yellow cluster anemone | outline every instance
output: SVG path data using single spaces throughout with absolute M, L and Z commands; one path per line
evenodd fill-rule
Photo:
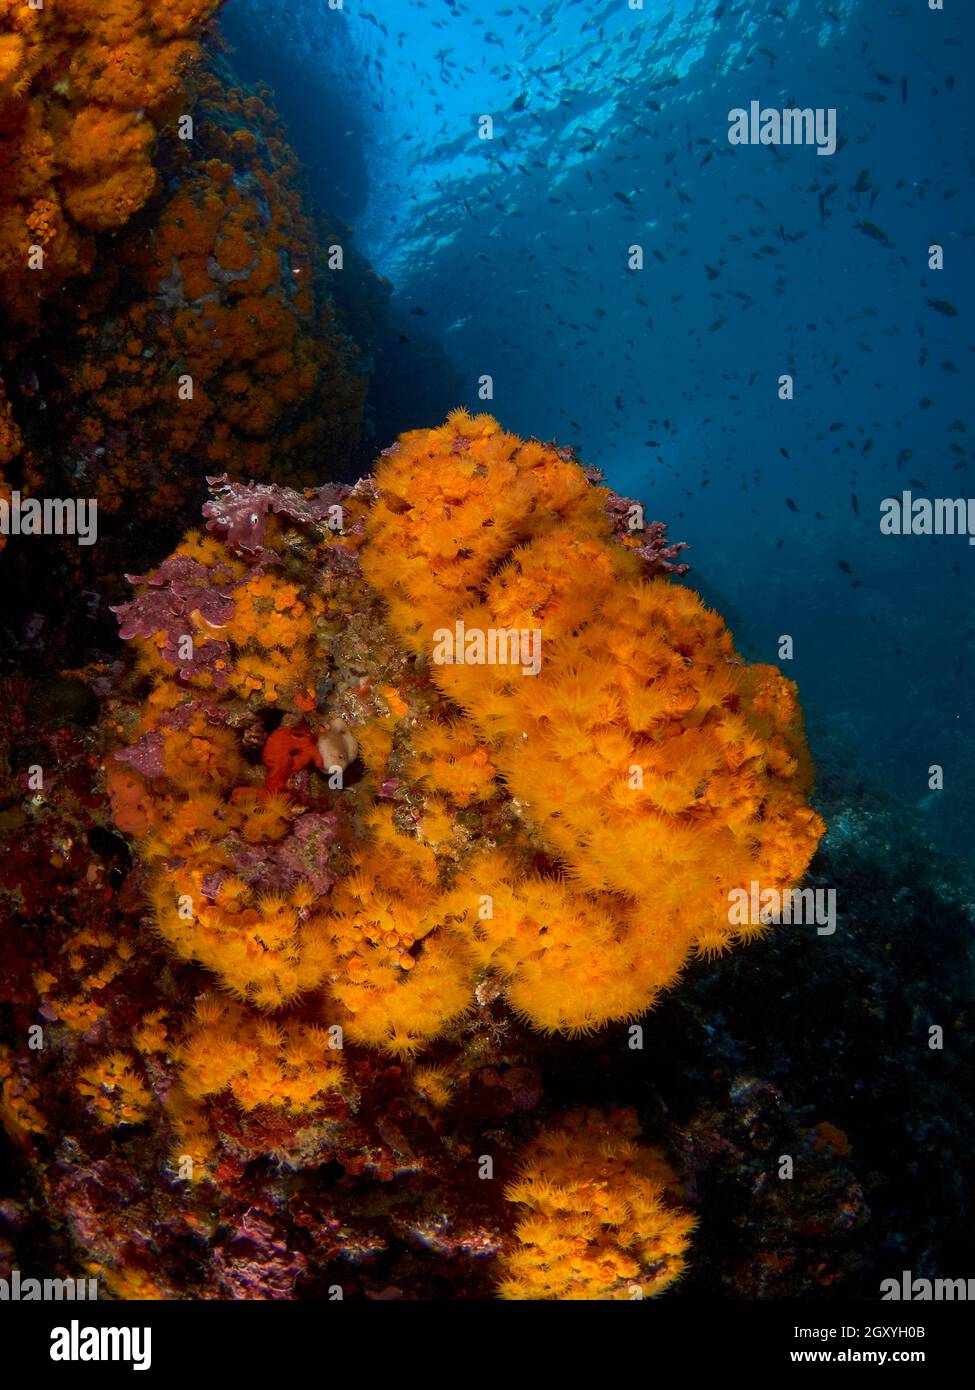
M 225 989 L 238 998 L 252 1002 L 262 1009 L 277 1009 L 320 985 L 336 959 L 328 924 L 321 914 L 308 913 L 297 905 L 292 894 L 256 891 L 238 878 L 230 876 L 208 897 L 200 871 L 182 870 L 167 887 L 157 882 L 152 889 L 155 927 L 181 958 L 197 961 L 217 973 Z
M 40 1089 L 27 1073 L 26 1063 L 17 1057 L 11 1048 L 0 1044 L 0 1124 L 8 1135 L 23 1147 L 30 1148 L 33 1136 L 44 1135 L 49 1127 L 40 1107 Z
M 81 0 L 57 0 L 57 4 L 10 0 L 0 8 L 0 243 L 0 299 L 17 318 L 32 319 L 39 294 L 54 294 L 69 276 L 91 270 L 95 256 L 92 232 L 118 231 L 144 207 L 159 183 L 152 159 L 157 135 L 186 96 L 190 73 L 200 59 L 200 34 L 220 0 L 111 0 L 111 4 Z M 30 248 L 44 252 L 44 276 L 25 275 Z
M 100 1123 L 108 1127 L 138 1124 L 147 1119 L 152 1103 L 152 1094 L 137 1070 L 134 1057 L 121 1051 L 117 1051 L 99 1060 L 78 1074 L 77 1089 L 88 1101 Z
M 332 923 L 342 971 L 333 981 L 330 992 L 341 1007 L 340 1018 L 350 1040 L 382 1047 L 395 1055 L 410 1056 L 470 1009 L 476 971 L 461 937 L 444 926 L 449 901 L 438 890 L 438 862 L 433 848 L 397 832 L 390 809 L 379 808 L 372 814 L 351 873 L 337 885 L 332 901 Z
M 366 518 L 362 573 L 384 598 L 389 622 L 405 646 L 420 655 L 453 713 L 446 728 L 431 723 L 413 739 L 418 768 L 427 785 L 465 803 L 499 778 L 520 817 L 525 838 L 548 855 L 555 876 L 544 882 L 525 877 L 517 855 L 470 864 L 468 898 L 493 895 L 502 909 L 476 925 L 474 946 L 479 960 L 511 980 L 511 1002 L 535 1026 L 572 1031 L 637 1014 L 674 978 L 689 954 L 715 955 L 762 926 L 731 924 L 730 893 L 754 881 L 782 891 L 802 877 L 824 828 L 805 800 L 812 780 L 795 688 L 774 666 L 746 666 L 722 620 L 694 592 L 668 579 L 644 575 L 637 555 L 617 542 L 607 510 L 608 497 L 565 452 L 508 434 L 491 417 L 455 411 L 441 429 L 412 431 L 382 457 L 375 474 L 378 499 Z
M 119 827 L 138 838 L 155 928 L 177 956 L 205 968 L 240 1011 L 239 1035 L 285 1026 L 296 1012 L 342 1029 L 345 1039 L 407 1061 L 440 1037 L 458 1036 L 485 999 L 501 997 L 530 1028 L 572 1036 L 641 1016 L 694 955 L 712 956 L 768 928 L 737 919 L 741 888 L 788 889 L 803 875 L 824 827 L 806 801 L 812 778 L 795 688 L 772 666 L 745 664 L 722 620 L 689 588 L 657 574 L 614 529 L 612 496 L 564 450 L 506 433 L 492 418 L 455 411 L 441 428 L 405 433 L 345 501 L 341 535 L 298 494 L 276 496 L 256 550 L 235 545 L 232 533 L 192 534 L 120 613 L 153 687 L 139 714 L 118 724 L 129 743 L 107 775 Z M 243 1107 L 282 1094 L 272 1061 L 224 1080 Z M 186 1086 L 191 1101 L 214 1092 L 198 1078 Z
M 479 967 L 504 983 L 507 998 L 515 1012 L 538 1030 L 571 1034 L 591 1033 L 611 1020 L 629 1019 L 643 1012 L 656 993 L 675 979 L 685 956 L 686 944 L 677 926 L 665 922 L 651 937 L 645 919 L 627 898 L 608 894 L 581 894 L 560 877 L 521 873 L 502 852 L 489 850 L 474 860 L 457 881 L 446 905 L 456 932 L 462 932 Z
M 47 1008 L 63 1025 L 80 1034 L 88 1033 L 105 1019 L 105 1006 L 99 1000 L 108 986 L 120 988 L 120 978 L 134 963 L 137 953 L 132 938 L 104 929 L 82 927 L 67 934 L 56 957 L 51 961 L 52 969 L 39 969 L 33 973 L 34 986 Z
M 279 1023 L 255 1016 L 233 1002 L 211 994 L 197 1003 L 194 1022 L 181 1042 L 178 1052 L 183 1089 L 192 1101 L 230 1091 L 244 1112 L 266 1104 L 298 1114 L 315 1110 L 327 1094 L 340 1088 L 344 1077 L 340 1051 L 333 1047 L 334 1036 L 320 1026 L 289 1020 Z
M 524 1211 L 515 1228 L 515 1242 L 501 1260 L 500 1296 L 506 1300 L 615 1301 L 648 1298 L 662 1293 L 685 1272 L 687 1247 L 696 1221 L 677 1201 L 675 1176 L 661 1155 L 636 1143 L 640 1128 L 632 1111 L 618 1110 L 606 1115 L 591 1109 L 570 1113 L 559 1127 L 543 1131 L 526 1151 L 520 1176 L 505 1191 L 506 1198 Z
M 402 640 L 418 652 L 429 651 L 431 629 L 447 619 L 459 616 L 520 544 L 539 538 L 571 520 L 585 540 L 609 533 L 600 492 L 591 486 L 581 468 L 537 441 L 524 442 L 503 430 L 493 417 L 455 410 L 442 428 L 407 432 L 380 461 L 375 476 L 380 495 L 367 520 L 368 545 L 361 558 L 364 576 L 386 599 L 392 622 Z M 617 573 L 637 576 L 640 562 L 620 547 L 606 552 Z M 533 604 L 546 600 L 559 612 L 558 592 L 536 592 Z

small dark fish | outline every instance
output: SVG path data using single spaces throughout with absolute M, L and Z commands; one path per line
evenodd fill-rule
M 789 509 L 793 512 L 798 513 L 799 509 L 795 503 L 792 498 L 786 498 L 786 504 Z
M 787 459 L 791 459 L 791 456 L 787 450 L 787 449 L 780 445 L 780 452 L 783 457 Z
M 422 307 L 410 307 L 409 313 L 414 316 L 423 317 L 427 316 L 426 312 Z
M 859 230 L 871 238 L 878 241 L 887 246 L 891 246 L 892 244 L 884 231 L 874 224 L 869 222 L 858 222 L 854 224 L 855 228 Z
M 859 517 L 860 515 L 857 496 L 854 492 L 851 496 L 851 503 L 854 513 Z
M 408 336 L 404 334 L 400 334 L 398 337 L 398 342 L 401 344 L 409 344 L 412 340 Z
M 717 331 L 726 324 L 726 318 L 723 316 L 717 319 L 709 326 L 707 331 L 710 333 Z
M 846 562 L 842 560 L 837 561 L 838 566 L 844 573 L 851 574 L 852 572 L 850 567 Z
M 899 452 L 897 459 L 897 467 L 899 469 L 913 457 L 913 450 L 909 448 L 904 448 Z
M 929 299 L 927 302 L 929 306 L 945 316 L 953 317 L 958 316 L 958 311 L 956 307 L 949 302 L 944 300 L 933 300 Z
M 861 193 L 869 191 L 870 187 L 869 176 L 869 169 L 865 169 L 859 172 L 858 179 L 852 190 L 855 193 Z
M 719 277 L 721 271 L 705 263 L 705 269 L 709 280 L 713 280 Z
M 632 206 L 632 200 L 625 194 L 618 192 L 614 192 L 612 196 L 627 206 Z

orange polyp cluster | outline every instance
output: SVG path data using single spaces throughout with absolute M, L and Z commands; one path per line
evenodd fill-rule
M 430 631 L 448 614 L 459 617 L 498 565 L 528 538 L 541 538 L 566 518 L 573 518 L 581 536 L 597 535 L 606 529 L 599 492 L 590 486 L 582 470 L 537 441 L 525 442 L 503 431 L 493 417 L 454 411 L 441 429 L 409 431 L 381 461 L 375 474 L 381 494 L 369 517 L 369 545 L 363 555 L 363 574 L 384 595 L 396 632 L 417 652 L 429 649 Z M 639 563 L 619 547 L 606 555 L 616 574 L 639 573 Z M 535 600 L 546 601 L 543 589 Z
M 546 1032 L 581 1033 L 593 1031 L 611 1020 L 631 1019 L 644 1011 L 660 989 L 672 983 L 685 959 L 686 941 L 677 924 L 657 921 L 651 934 L 646 918 L 626 899 L 605 894 L 580 894 L 563 879 L 526 874 L 496 851 L 474 859 L 469 869 L 459 877 L 449 903 L 455 914 L 455 930 L 464 930 L 470 953 L 480 966 L 504 982 L 510 1006 L 531 1025 Z M 475 906 L 487 902 L 490 910 L 483 912 Z
M 12 0 L 0 9 L 0 315 L 26 327 L 8 345 L 8 395 L 22 429 L 31 416 L 31 397 L 12 358 L 21 351 L 43 357 L 48 431 L 28 455 L 15 433 L 7 450 L 3 393 L 0 389 L 0 473 L 23 492 L 34 491 L 66 465 L 107 519 L 135 501 L 144 520 L 166 523 L 190 512 L 203 474 L 217 473 L 303 484 L 319 478 L 321 458 L 358 444 L 369 369 L 368 344 L 350 337 L 317 265 L 324 257 L 323 232 L 305 201 L 300 166 L 262 84 L 255 95 L 238 86 L 202 36 L 220 0 L 194 0 L 173 10 L 168 0 L 59 0 L 40 9 Z M 355 294 L 377 318 L 389 288 L 357 257 Z M 285 674 L 280 660 L 271 660 L 252 677 L 273 687 Z M 111 523 L 104 532 L 114 545 L 121 528 Z
M 30 1077 L 25 1061 L 6 1045 L 0 1045 L 0 1124 L 8 1135 L 22 1146 L 29 1149 L 34 1136 L 42 1135 L 47 1132 L 48 1126 L 40 1107 L 40 1089 Z
M 640 1130 L 633 1112 L 624 1109 L 605 1116 L 595 1111 L 572 1112 L 558 1128 L 543 1131 L 527 1150 L 519 1178 L 505 1190 L 506 1199 L 527 1209 L 515 1228 L 515 1245 L 502 1257 L 499 1295 L 507 1300 L 616 1301 L 657 1296 L 676 1281 L 686 1268 L 685 1254 L 695 1222 L 675 1201 L 675 1176 L 660 1155 L 635 1143 Z
M 496 771 L 487 748 L 466 721 L 456 719 L 445 723 L 433 722 L 423 728 L 418 728 L 413 735 L 413 749 L 417 759 L 416 770 L 426 788 L 447 794 L 459 807 L 475 801 L 488 799 L 494 792 Z
M 823 827 L 804 800 L 811 776 L 794 689 L 773 667 L 743 664 L 721 619 L 678 583 L 644 574 L 643 561 L 611 531 L 606 494 L 569 456 L 504 433 L 492 419 L 455 412 L 442 429 L 406 434 L 346 505 L 347 532 L 336 538 L 324 523 L 292 525 L 279 513 L 265 527 L 258 565 L 213 536 L 191 535 L 176 554 L 195 563 L 210 620 L 185 599 L 197 656 L 179 673 L 170 629 L 138 638 L 142 664 L 155 686 L 128 738 L 161 747 L 162 778 L 141 777 L 139 754 L 109 774 L 118 815 L 139 837 L 156 929 L 178 957 L 204 966 L 237 1012 L 198 1024 L 199 1047 L 182 1062 L 194 1104 L 220 1089 L 216 1071 L 202 1080 L 204 1041 L 237 1025 L 267 1043 L 258 1021 L 284 1028 L 295 1009 L 342 1029 L 346 1039 L 407 1061 L 442 1036 L 456 1036 L 484 999 L 501 997 L 528 1026 L 550 1033 L 577 1034 L 638 1017 L 676 980 L 690 954 L 713 955 L 767 928 L 765 922 L 731 926 L 731 889 L 790 887 L 804 871 Z M 529 627 L 542 637 L 537 675 L 513 665 L 437 662 L 438 631 Z M 326 877 L 315 880 L 293 837 L 308 808 L 332 816 Z M 224 1082 L 245 1107 L 284 1094 L 275 1063 L 251 1062 Z M 358 746 L 366 774 L 334 789 L 328 774 L 341 737 L 350 760 Z M 286 878 L 275 880 L 280 850 L 291 854 Z M 447 1095 L 431 1081 L 433 1106 Z
M 370 818 L 366 838 L 357 852 L 352 872 L 335 887 L 331 907 L 333 932 L 341 963 L 341 976 L 332 982 L 331 993 L 341 1007 L 340 1018 L 350 1039 L 385 1048 L 395 1055 L 412 1055 L 470 1009 L 474 978 L 473 965 L 462 938 L 445 927 L 450 902 L 438 890 L 438 859 L 433 849 L 396 831 L 390 811 L 378 809 Z
M 227 806 L 216 798 L 209 802 L 196 798 L 155 831 L 162 855 L 175 857 L 154 868 L 150 897 L 155 928 L 180 958 L 197 961 L 214 972 L 230 994 L 266 1010 L 274 1010 L 318 987 L 336 961 L 329 923 L 321 911 L 313 911 L 293 893 L 264 892 L 228 871 L 230 863 L 223 843 L 236 832 L 249 845 L 271 844 L 285 832 L 292 810 L 285 798 L 253 800 L 238 798 Z M 222 866 L 227 870 L 216 888 L 205 889 L 204 879 Z
M 282 578 L 241 579 L 246 569 L 217 543 L 192 535 L 177 553 L 214 561 L 214 578 L 234 592 L 234 615 L 214 633 L 198 616 L 194 642 L 227 641 L 226 687 L 215 687 L 209 670 L 193 673 L 179 685 L 162 651 L 172 634 L 165 630 L 139 642 L 142 662 L 158 681 L 133 736 L 159 735 L 164 779 L 148 779 L 116 761 L 107 772 L 119 824 L 141 836 L 140 851 L 150 870 L 149 896 L 155 928 L 177 954 L 212 969 L 228 992 L 263 1009 L 276 1009 L 319 986 L 334 962 L 335 951 L 322 913 L 302 882 L 290 893 L 267 893 L 234 873 L 234 845 L 269 848 L 286 836 L 299 809 L 288 795 L 285 778 L 271 783 L 243 755 L 236 733 L 208 716 L 207 707 L 194 702 L 194 687 L 206 690 L 213 701 L 235 697 L 259 707 L 281 698 L 282 690 L 300 690 L 311 662 L 319 600 L 310 594 L 300 601 L 296 586 Z M 285 670 L 276 688 L 249 685 L 240 676 L 277 654 Z M 220 874 L 217 890 L 203 881 Z M 287 653 L 274 643 L 294 643 Z
M 174 7 L 169 0 L 63 0 L 41 7 L 24 2 L 5 4 L 0 19 L 0 299 L 18 318 L 33 318 L 39 298 L 52 292 L 69 276 L 90 270 L 94 260 L 93 232 L 118 229 L 146 204 L 158 184 L 151 158 L 159 121 L 164 118 L 166 103 L 181 92 L 187 66 L 198 56 L 197 35 L 220 0 L 189 0 Z M 32 245 L 45 252 L 44 272 L 25 274 Z
M 133 961 L 136 951 L 128 938 L 116 939 L 108 929 L 97 931 L 84 927 L 67 934 L 51 970 L 41 969 L 34 973 L 34 984 L 38 995 L 60 1023 L 81 1034 L 89 1034 L 104 1022 L 106 1010 L 100 993 L 111 984 L 121 987 L 116 983 Z
M 108 1055 L 80 1073 L 77 1085 L 78 1092 L 87 1099 L 98 1121 L 108 1127 L 140 1123 L 147 1118 L 152 1104 L 152 1093 L 134 1068 L 134 1058 L 123 1052 L 119 1051 Z
M 234 1002 L 211 995 L 198 1003 L 195 1020 L 179 1046 L 182 1085 L 188 1098 L 195 1102 L 228 1089 L 245 1112 L 265 1104 L 297 1113 L 315 1110 L 328 1093 L 340 1089 L 344 1074 L 340 1051 L 333 1048 L 331 1035 L 325 1029 L 289 1021 L 279 1024 L 256 1017 Z
M 773 667 L 744 665 L 724 624 L 694 593 L 664 578 L 641 578 L 640 561 L 615 541 L 605 509 L 606 490 L 592 486 L 579 466 L 535 441 L 524 444 L 487 417 L 455 412 L 442 429 L 408 433 L 377 467 L 378 502 L 367 519 L 362 571 L 387 602 L 389 620 L 404 643 L 430 660 L 431 679 L 464 715 L 447 726 L 456 751 L 451 758 L 443 726 L 430 725 L 413 740 L 422 785 L 454 794 L 458 804 L 487 789 L 496 771 L 518 809 L 528 838 L 545 848 L 562 878 L 527 876 L 517 854 L 470 861 L 455 885 L 453 931 L 465 933 L 479 963 L 505 976 L 512 1005 L 537 1027 L 577 1032 L 640 1013 L 676 976 L 689 953 L 714 954 L 749 933 L 729 923 L 729 892 L 753 880 L 783 890 L 802 876 L 824 827 L 805 802 L 811 774 L 794 687 Z M 460 622 L 466 632 L 515 628 L 539 634 L 541 656 L 539 673 L 526 676 L 516 664 L 437 663 L 438 640 Z M 478 921 L 474 906 L 485 894 L 495 898 L 491 920 Z M 483 776 L 467 777 L 475 750 Z

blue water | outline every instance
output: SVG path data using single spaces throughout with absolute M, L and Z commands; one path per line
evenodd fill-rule
M 880 502 L 906 488 L 933 499 L 972 496 L 972 255 L 975 250 L 971 124 L 972 12 L 958 0 L 933 13 L 924 0 L 781 0 L 780 4 L 601 0 L 533 6 L 437 0 L 386 0 L 329 10 L 323 0 L 232 0 L 221 21 L 243 78 L 271 82 L 317 201 L 354 225 L 357 245 L 394 285 L 390 353 L 402 428 L 433 424 L 431 399 L 491 411 L 511 430 L 569 443 L 691 545 L 692 583 L 725 614 L 749 659 L 778 661 L 781 636 L 793 638 L 794 659 L 779 663 L 800 684 L 815 757 L 835 760 L 896 799 L 941 846 L 969 851 L 975 765 L 970 693 L 975 551 L 964 536 L 882 536 Z M 766 107 L 835 108 L 839 148 L 829 157 L 812 147 L 730 146 L 728 112 L 755 99 Z M 457 379 L 429 382 L 418 342 L 441 344 Z M 928 269 L 930 244 L 944 246 L 944 270 Z M 794 400 L 778 399 L 780 374 L 794 376 Z M 943 767 L 944 790 L 929 790 L 931 766 Z M 631 246 L 643 247 L 644 269 L 627 267 Z M 493 139 L 478 139 L 480 116 L 493 118 Z M 478 396 L 483 375 L 493 379 L 493 399 Z

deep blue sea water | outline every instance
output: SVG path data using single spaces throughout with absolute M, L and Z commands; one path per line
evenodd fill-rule
M 475 4 L 460 0 L 343 0 L 231 0 L 221 22 L 243 78 L 271 83 L 316 200 L 354 225 L 357 245 L 395 286 L 397 429 L 436 424 L 432 404 L 490 410 L 512 431 L 568 443 L 691 545 L 689 581 L 724 613 L 748 659 L 777 661 L 800 684 L 814 757 L 834 759 L 897 800 L 941 847 L 968 854 L 975 789 L 975 741 L 971 703 L 975 549 L 964 535 L 882 535 L 881 502 L 902 495 L 948 499 L 972 497 L 972 255 L 975 250 L 971 84 L 973 6 L 954 0 L 932 12 L 926 0 L 784 0 L 726 4 L 687 0 Z M 728 112 L 751 105 L 835 111 L 837 150 L 821 156 L 815 146 L 730 145 Z M 457 377 L 430 382 L 422 343 L 440 343 Z M 793 377 L 794 400 L 779 399 L 781 375 Z M 943 247 L 944 269 L 929 269 L 930 246 Z M 944 790 L 929 788 L 931 767 L 943 768 Z M 782 636 L 793 638 L 793 660 L 779 659 Z M 493 399 L 478 396 L 482 377 L 491 376 Z M 632 247 L 642 247 L 643 269 L 631 269 Z

